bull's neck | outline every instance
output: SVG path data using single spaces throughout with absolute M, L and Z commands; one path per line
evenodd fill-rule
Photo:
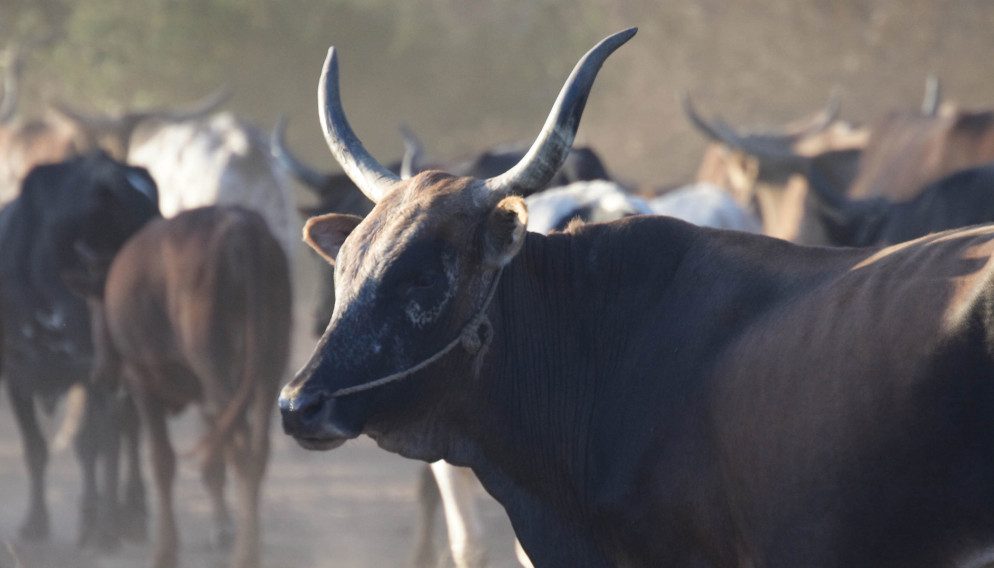
M 505 268 L 490 314 L 495 334 L 478 380 L 481 413 L 474 421 L 480 430 L 471 437 L 483 443 L 479 450 L 486 467 L 517 487 L 526 487 L 565 508 L 564 514 L 578 514 L 588 484 L 596 482 L 598 465 L 590 454 L 592 435 L 601 436 L 604 416 L 596 414 L 595 403 L 617 386 L 618 358 L 624 356 L 633 327 L 631 311 L 622 305 L 662 298 L 686 247 L 686 225 L 659 223 L 652 227 L 643 219 L 618 224 L 588 227 L 575 234 L 559 234 L 548 237 L 529 233 L 521 253 Z

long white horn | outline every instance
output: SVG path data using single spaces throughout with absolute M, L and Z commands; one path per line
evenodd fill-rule
M 569 152 L 576 133 L 583 110 L 597 73 L 608 56 L 635 35 L 638 29 L 633 27 L 609 36 L 596 45 L 581 58 L 566 81 L 541 131 L 526 155 L 518 163 L 505 173 L 487 180 L 486 184 L 493 191 L 499 193 L 515 193 L 526 195 L 543 189 L 561 167 Z
M 324 64 L 318 88 L 319 118 L 326 141 L 332 154 L 352 181 L 372 202 L 377 203 L 400 178 L 373 158 L 364 147 L 348 123 L 341 105 L 339 88 L 337 55 L 335 47 L 330 47 Z

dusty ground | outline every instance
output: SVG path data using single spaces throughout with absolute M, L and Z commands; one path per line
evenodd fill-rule
M 330 453 L 307 452 L 283 435 L 274 419 L 272 457 L 264 490 L 263 514 L 264 566 L 270 568 L 328 568 L 409 566 L 415 531 L 416 510 L 415 491 L 420 464 L 380 450 L 368 438 L 352 442 Z M 9 551 L 15 550 L 23 568 L 135 568 L 148 565 L 150 546 L 127 545 L 113 555 L 82 552 L 75 549 L 79 479 L 77 464 L 71 450 L 53 456 L 49 466 L 48 494 L 54 534 L 49 544 L 33 545 L 17 541 L 17 529 L 26 510 L 28 485 L 18 435 L 6 396 L 0 399 L 0 568 L 14 567 Z M 212 568 L 224 566 L 225 555 L 209 548 L 210 512 L 195 462 L 187 460 L 179 465 L 176 506 L 182 545 L 181 564 L 186 568 Z M 513 534 L 502 508 L 481 490 L 480 494 L 489 541 L 491 564 L 498 567 L 514 567 Z M 173 439 L 180 451 L 196 443 L 197 415 L 190 411 L 172 421 Z M 296 364 L 314 343 L 302 332 L 298 334 Z M 298 318 L 302 330 L 311 323 L 307 313 Z M 150 492 L 152 482 L 146 470 Z

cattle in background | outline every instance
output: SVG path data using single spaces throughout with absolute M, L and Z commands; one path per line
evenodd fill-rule
M 152 109 L 99 115 L 78 111 L 64 104 L 52 104 L 46 117 L 41 119 L 11 120 L 5 124 L 0 123 L 0 204 L 15 197 L 25 175 L 36 165 L 57 162 L 96 149 L 103 149 L 119 160 L 126 160 L 136 127 L 150 120 L 169 122 L 182 121 L 210 114 L 227 99 L 227 93 L 220 91 L 184 109 Z
M 49 452 L 38 423 L 34 404 L 37 399 L 49 410 L 74 385 L 87 382 L 94 356 L 92 347 L 90 322 L 84 300 L 73 292 L 86 274 L 77 252 L 81 246 L 110 255 L 145 223 L 159 215 L 155 185 L 144 169 L 126 166 L 99 152 L 57 164 L 36 167 L 26 176 L 21 194 L 0 211 L 0 315 L 4 326 L 0 375 L 5 382 L 20 431 L 30 479 L 29 512 L 19 531 L 23 538 L 35 540 L 49 536 L 49 518 L 45 496 L 44 476 Z M 117 510 L 117 466 L 104 468 L 107 477 L 99 491 L 95 468 L 112 426 L 107 420 L 119 410 L 111 396 L 100 388 L 87 384 L 90 403 L 75 441 L 83 475 L 79 544 L 113 545 L 120 528 L 117 523 L 140 524 L 144 510 L 140 475 L 132 469 L 123 510 Z M 116 452 L 106 451 L 107 460 L 116 460 Z
M 526 198 L 529 214 L 528 230 L 545 234 L 550 232 L 564 230 L 568 224 L 574 222 L 595 223 L 609 221 L 632 215 L 653 214 L 649 204 L 642 198 L 631 194 L 621 185 L 608 181 L 578 181 L 565 186 L 551 188 L 532 194 Z
M 317 206 L 301 209 L 301 214 L 308 217 L 334 212 L 365 216 L 372 208 L 372 204 L 358 189 L 345 173 L 333 174 L 318 171 L 295 156 L 285 142 L 286 119 L 282 117 L 273 132 L 271 144 L 275 156 L 300 183 L 315 193 L 319 200 Z M 490 177 L 506 170 L 521 159 L 528 148 L 517 144 L 495 147 L 468 159 L 441 164 L 425 163 L 423 145 L 407 127 L 400 127 L 405 147 L 403 160 L 387 164 L 387 169 L 396 174 L 402 174 L 401 169 L 405 167 L 408 173 L 415 173 L 429 169 L 441 169 L 455 174 L 476 177 Z M 547 187 L 557 187 L 578 181 L 607 180 L 611 179 L 599 156 L 590 148 L 572 148 L 562 168 L 550 182 Z
M 764 231 L 771 235 L 812 244 L 824 244 L 830 242 L 808 198 L 809 190 L 806 173 L 817 169 L 821 184 L 833 187 L 833 192 L 856 198 L 885 198 L 895 202 L 911 200 L 930 183 L 961 169 L 981 165 L 994 160 L 994 111 L 963 111 L 948 103 L 940 103 L 938 80 L 929 79 L 921 112 L 893 112 L 863 129 L 851 130 L 839 126 L 842 137 L 831 135 L 829 144 L 793 145 L 769 144 L 759 136 L 738 133 L 719 120 L 710 122 L 699 116 L 687 98 L 685 108 L 692 122 L 711 139 L 727 148 L 761 177 L 766 170 L 779 171 L 790 180 L 788 184 L 755 184 L 755 197 L 764 220 Z M 729 167 L 728 172 L 741 172 L 742 168 Z
M 832 246 L 866 246 L 901 243 L 932 233 L 972 225 L 994 222 L 994 163 L 981 166 L 965 169 L 931 183 L 909 200 L 897 202 L 881 197 L 857 199 L 838 193 L 831 183 L 826 183 L 816 169 L 809 173 L 812 195 Z
M 648 205 L 652 214 L 670 216 L 699 226 L 756 233 L 762 232 L 760 222 L 750 211 L 740 206 L 723 188 L 705 183 L 698 183 L 672 190 L 661 196 L 649 200 Z
M 228 531 L 230 519 L 224 496 L 225 464 L 234 470 L 238 482 L 237 529 L 230 565 L 235 568 L 255 567 L 260 564 L 259 493 L 269 453 L 269 430 L 272 408 L 287 361 L 290 335 L 291 294 L 286 254 L 258 213 L 242 208 L 210 207 L 184 211 L 171 218 L 150 223 L 127 243 L 108 266 L 102 296 L 94 296 L 95 321 L 104 323 L 95 340 L 103 365 L 95 371 L 98 383 L 121 375 L 140 410 L 149 438 L 159 506 L 153 565 L 157 568 L 170 568 L 177 564 L 178 538 L 171 497 L 177 461 L 168 436 L 167 416 L 194 402 L 201 407 L 209 430 L 197 449 L 203 456 L 202 475 L 211 498 L 218 531 Z M 93 254 L 96 266 L 108 265 Z
M 279 403 L 285 430 L 307 449 L 328 450 L 365 433 L 382 447 L 411 458 L 468 465 L 506 509 L 526 551 L 539 566 L 937 566 L 967 564 L 994 545 L 994 433 L 990 420 L 994 399 L 994 319 L 994 229 L 987 227 L 942 233 L 886 249 L 808 248 L 758 235 L 702 228 L 666 217 L 636 217 L 545 237 L 525 231 L 527 209 L 515 192 L 539 188 L 554 172 L 570 143 L 596 72 L 605 57 L 633 34 L 631 30 L 609 37 L 580 60 L 527 158 L 504 174 L 483 181 L 428 171 L 404 182 L 379 165 L 355 137 L 340 106 L 335 51 L 329 52 L 321 91 L 321 120 L 332 153 L 376 206 L 365 219 L 331 214 L 308 221 L 306 239 L 335 265 L 341 298 L 309 364 L 282 390 Z
M 299 244 L 301 223 L 297 214 L 293 189 L 285 173 L 272 157 L 268 135 L 227 112 L 214 114 L 206 118 L 177 122 L 146 121 L 135 133 L 135 139 L 128 154 L 128 161 L 147 168 L 159 184 L 160 206 L 164 215 L 168 217 L 188 209 L 210 205 L 239 205 L 255 211 L 264 218 L 292 263 Z
M 868 131 L 837 119 L 839 101 L 834 97 L 825 109 L 813 116 L 773 131 L 739 133 L 721 119 L 707 120 L 696 109 L 688 95 L 682 100 L 685 113 L 692 124 L 710 140 L 697 173 L 697 181 L 726 188 L 741 206 L 753 211 L 761 220 L 764 234 L 808 244 L 822 244 L 828 240 L 807 203 L 808 188 L 802 172 L 808 159 L 820 158 L 826 172 L 831 167 L 833 176 L 851 180 L 858 165 L 859 151 L 866 146 Z

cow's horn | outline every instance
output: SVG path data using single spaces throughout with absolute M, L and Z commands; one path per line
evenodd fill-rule
M 941 101 L 941 85 L 937 76 L 933 74 L 929 74 L 926 79 L 926 85 L 924 98 L 922 103 L 921 112 L 924 116 L 932 117 L 937 114 Z
M 635 35 L 638 29 L 633 27 L 609 36 L 596 45 L 581 58 L 566 81 L 541 131 L 525 156 L 518 163 L 505 173 L 487 180 L 486 185 L 497 193 L 517 193 L 525 195 L 543 189 L 563 164 L 571 148 L 589 93 L 600 67 L 609 55 Z
M 841 105 L 840 98 L 838 90 L 833 90 L 825 107 L 805 124 L 798 128 L 794 136 L 800 136 L 811 135 L 819 133 L 828 128 L 838 117 Z
M 418 173 L 421 169 L 424 150 L 422 143 L 409 127 L 401 123 L 399 127 L 405 150 L 401 163 L 400 174 L 401 179 L 408 179 Z
M 3 97 L 0 101 L 0 124 L 4 124 L 10 122 L 13 118 L 16 112 L 18 97 L 19 80 L 23 65 L 23 56 L 20 49 L 16 46 L 8 49 L 5 67 L 5 71 L 3 81 Z
M 285 136 L 287 121 L 285 115 L 280 117 L 271 135 L 270 144 L 271 152 L 275 159 L 297 179 L 302 183 L 312 189 L 317 193 L 321 195 L 328 186 L 329 175 L 320 172 L 310 167 L 294 155 L 286 145 Z
M 741 149 L 742 143 L 738 135 L 733 132 L 725 123 L 719 120 L 712 123 L 702 117 L 698 112 L 689 94 L 685 92 L 681 96 L 681 105 L 685 114 L 691 123 L 708 138 L 716 142 L 722 143 L 732 148 Z
M 332 154 L 352 181 L 372 202 L 377 203 L 400 178 L 373 158 L 364 147 L 348 123 L 341 105 L 338 76 L 338 64 L 336 48 L 330 47 L 322 71 L 318 89 L 319 117 L 326 141 Z

